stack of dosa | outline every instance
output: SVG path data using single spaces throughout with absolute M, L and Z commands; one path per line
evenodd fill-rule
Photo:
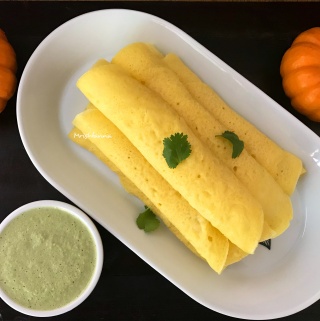
M 171 53 L 164 57 L 164 61 L 170 69 L 174 71 L 184 85 L 195 98 L 218 120 L 227 127 L 237 132 L 240 138 L 245 140 L 246 144 L 246 148 L 249 153 L 253 155 L 258 162 L 267 169 L 284 191 L 289 195 L 293 193 L 299 178 L 305 171 L 302 163 L 300 159 L 282 148 L 270 139 L 249 122 L 234 111 L 222 100 L 220 96 L 211 89 L 208 85 L 201 81 L 197 75 L 190 70 L 175 54 Z
M 216 139 L 216 136 L 231 128 L 225 126 L 212 115 L 190 92 L 180 80 L 176 73 L 169 68 L 164 61 L 163 56 L 151 45 L 143 43 L 134 43 L 124 48 L 117 53 L 113 59 L 112 62 L 121 66 L 135 78 L 160 95 L 165 100 L 185 119 L 187 123 L 194 132 L 212 151 L 219 158 L 231 169 L 238 178 L 261 204 L 263 208 L 265 217 L 265 229 L 262 239 L 268 239 L 278 236 L 286 230 L 292 217 L 292 209 L 289 196 L 284 192 L 274 178 L 247 150 L 247 141 L 245 138 L 245 150 L 241 153 L 240 157 L 234 159 L 230 157 L 230 145 L 228 141 Z M 302 165 L 300 160 L 294 156 L 288 153 L 283 151 L 288 157 L 281 155 L 284 160 L 290 159 L 285 165 L 290 162 L 292 157 L 295 161 L 294 165 L 297 166 L 297 170 L 290 167 L 290 172 L 293 172 L 292 176 L 299 177 Z M 263 158 L 268 158 L 266 154 Z M 278 162 L 274 166 L 278 167 Z M 271 229 L 266 229 L 268 225 Z
M 224 267 L 238 260 L 246 254 L 232 244 L 230 249 L 228 239 L 224 236 L 216 229 L 193 208 L 189 205 L 187 201 L 166 182 L 161 176 L 146 160 L 141 154 L 119 130 L 97 109 L 90 105 L 88 110 L 76 116 L 74 120 L 75 128 L 70 132 L 69 137 L 80 145 L 93 153 L 119 175 L 120 180 L 128 192 L 132 193 L 138 197 L 150 208 L 157 214 L 175 235 L 195 253 L 206 260 L 211 267 L 220 274 Z M 84 133 L 93 132 L 94 130 L 95 136 L 91 140 L 82 138 Z M 102 139 L 99 137 L 113 137 Z M 147 179 L 148 184 L 144 183 Z
M 228 128 L 209 111 L 187 86 L 170 66 L 163 55 L 152 46 L 140 43 L 127 46 L 115 56 L 111 64 L 102 59 L 79 79 L 77 85 L 92 104 L 90 108 L 76 116 L 73 123 L 75 127 L 69 135 L 71 139 L 92 152 L 118 174 L 125 188 L 138 197 L 157 214 L 179 239 L 193 251 L 206 260 L 213 269 L 219 273 L 228 265 L 238 261 L 248 254 L 252 254 L 260 241 L 278 236 L 287 228 L 292 217 L 292 209 L 290 198 L 266 167 L 258 162 L 248 151 L 246 147 L 238 158 L 231 159 L 231 144 L 220 137 L 216 137 Z M 163 156 L 163 139 L 177 133 L 187 134 L 192 150 L 191 155 L 174 169 L 169 168 Z M 78 138 L 82 132 L 99 134 L 86 140 Z M 295 170 L 300 171 L 298 176 L 302 173 L 301 160 Z M 107 139 L 98 138 L 106 134 L 113 138 Z

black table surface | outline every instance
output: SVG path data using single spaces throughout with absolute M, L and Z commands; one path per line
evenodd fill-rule
M 156 15 L 174 24 L 189 34 L 267 94 L 320 136 L 320 124 L 310 121 L 293 110 L 288 99 L 284 94 L 279 73 L 279 67 L 282 56 L 297 34 L 309 28 L 320 25 L 320 3 L 316 2 L 285 2 L 281 3 L 267 2 L 256 3 L 252 2 L 152 2 L 80 1 L 66 2 L 0 1 L 0 27 L 5 31 L 17 54 L 19 79 L 30 56 L 43 39 L 62 23 L 81 14 L 99 9 L 122 8 L 138 10 Z M 96 321 L 109 320 L 146 320 L 150 321 L 165 320 L 215 320 L 226 321 L 234 318 L 217 313 L 199 304 L 185 294 L 147 264 L 106 230 L 97 224 L 105 249 L 105 260 L 102 274 L 97 286 L 87 300 L 74 310 L 60 316 L 43 319 L 62 320 Z M 4 112 L 0 114 L 0 222 L 15 208 L 32 201 L 46 199 L 54 199 L 71 203 L 67 198 L 52 187 L 40 174 L 29 159 L 20 139 L 16 118 L 16 95 L 9 102 Z M 302 320 L 318 320 L 320 316 L 320 300 L 301 312 L 282 318 L 287 321 Z M 36 318 L 24 315 L 12 309 L 0 299 L 0 320 L 10 321 L 35 320 Z

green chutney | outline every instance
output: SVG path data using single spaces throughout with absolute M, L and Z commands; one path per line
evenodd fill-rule
M 12 300 L 21 305 L 31 309 L 42 310 L 52 310 L 66 305 L 78 297 L 89 284 L 95 269 L 97 252 L 93 238 L 87 227 L 76 217 L 58 208 L 52 207 L 43 207 L 26 211 L 11 221 L 0 234 L 0 287 Z

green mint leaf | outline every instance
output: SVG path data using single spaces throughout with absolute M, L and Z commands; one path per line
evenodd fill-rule
M 138 218 L 136 219 L 137 227 L 138 225 L 139 229 L 143 229 L 145 232 L 149 232 L 153 231 L 157 229 L 160 223 L 159 219 L 156 216 L 149 208 L 145 206 L 145 211 L 139 214 Z
M 190 155 L 191 151 L 191 146 L 187 139 L 188 137 L 189 136 L 182 134 L 184 133 L 175 133 L 175 134 L 168 137 L 163 140 L 164 147 L 163 152 L 163 156 L 168 164 L 169 168 L 176 168 L 178 164 L 182 162 L 184 160 Z
M 226 131 L 220 135 L 215 135 L 218 136 L 223 137 L 231 142 L 233 146 L 232 158 L 235 158 L 239 156 L 240 155 L 244 148 L 244 142 L 241 140 L 239 138 L 234 132 L 228 131 Z

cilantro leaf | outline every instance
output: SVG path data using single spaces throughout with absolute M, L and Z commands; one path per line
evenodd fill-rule
M 235 158 L 239 156 L 244 148 L 244 142 L 241 140 L 239 138 L 234 132 L 228 131 L 226 131 L 220 135 L 215 135 L 218 136 L 223 137 L 231 142 L 233 146 L 232 158 Z
M 188 137 L 189 136 L 182 134 L 184 133 L 175 133 L 175 134 L 168 137 L 163 140 L 164 148 L 163 152 L 163 156 L 168 164 L 169 168 L 176 168 L 178 164 L 182 162 L 184 160 L 190 155 L 191 151 L 191 146 L 187 139 Z
M 145 232 L 149 232 L 153 231 L 158 228 L 158 227 L 160 223 L 159 219 L 156 216 L 151 210 L 150 208 L 145 206 L 145 211 L 139 214 L 138 218 L 136 220 L 137 226 L 138 224 L 139 229 L 143 229 Z

